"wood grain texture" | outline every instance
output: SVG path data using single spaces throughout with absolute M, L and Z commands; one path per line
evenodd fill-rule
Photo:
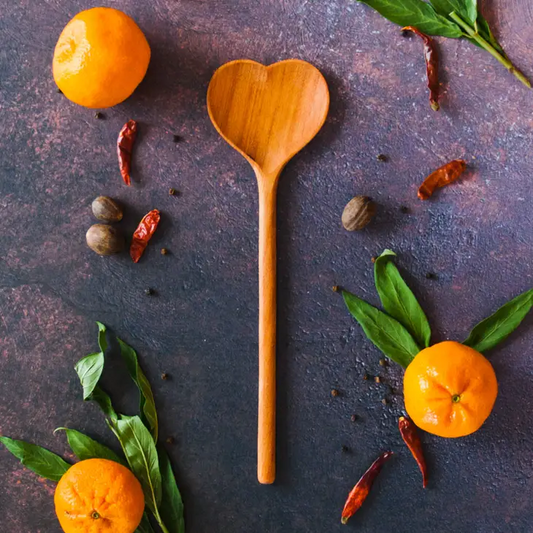
M 209 115 L 216 129 L 226 141 L 250 162 L 256 174 L 259 193 L 259 371 L 258 430 L 258 481 L 263 484 L 271 484 L 275 481 L 276 367 L 276 201 L 278 181 L 281 172 L 290 159 L 313 139 L 324 124 L 329 108 L 329 91 L 324 77 L 313 65 L 300 60 L 286 60 L 267 67 L 251 60 L 237 60 L 224 65 L 215 72 L 208 88 L 207 101 Z
M 130 14 L 146 34 L 153 53 L 147 76 L 132 97 L 97 121 L 93 112 L 71 104 L 56 91 L 51 74 L 52 51 L 62 28 L 76 12 L 96 5 L 91 0 L 0 1 L 0 109 L 0 434 L 34 441 L 70 459 L 64 436 L 52 434 L 57 426 L 78 428 L 119 451 L 96 406 L 83 402 L 74 362 L 97 348 L 95 319 L 103 322 L 135 348 L 154 390 L 163 440 L 173 435 L 176 444 L 167 446 L 184 499 L 188 533 L 325 533 L 355 531 L 359 533 L 530 533 L 533 520 L 533 431 L 531 427 L 533 317 L 529 317 L 512 337 L 489 355 L 501 390 L 493 412 L 479 432 L 457 442 L 422 434 L 431 480 L 423 492 L 420 475 L 397 430 L 397 419 L 403 412 L 401 369 L 379 367 L 380 353 L 368 342 L 330 286 L 340 284 L 378 305 L 370 259 L 389 247 L 398 253 L 397 265 L 427 313 L 436 341 L 465 338 L 470 328 L 513 296 L 533 286 L 532 137 L 531 94 L 486 53 L 465 42 L 439 39 L 444 96 L 439 114 L 429 109 L 421 43 L 401 37 L 397 27 L 354 0 L 152 0 L 114 0 L 108 4 Z M 316 138 L 286 166 L 277 190 L 277 478 L 273 487 L 260 486 L 256 479 L 257 393 L 258 197 L 248 163 L 219 137 L 208 118 L 205 101 L 208 84 L 218 66 L 245 56 L 267 65 L 293 56 L 309 61 L 325 74 L 332 97 L 328 119 Z M 38 479 L 0 448 L 2 530 L 11 533 L 62 533 L 53 510 L 53 484 Z M 94 222 L 89 205 L 101 193 L 120 201 L 126 213 L 119 226 L 130 236 L 141 217 L 153 207 L 162 210 L 161 225 L 137 266 L 127 255 L 101 259 L 86 247 L 83 235 Z M 529 0 L 484 0 L 481 7 L 515 63 L 533 77 L 533 9 Z M 381 450 L 388 448 L 397 453 L 348 527 L 340 525 L 340 511 L 349 490 Z M 136 413 L 138 396 L 117 352 L 108 354 L 103 383 L 121 412 Z M 466 158 L 470 168 L 463 178 L 425 203 L 415 197 L 422 178 L 451 158 Z M 130 117 L 141 125 L 133 161 L 132 188 L 125 187 L 116 167 L 117 132 Z M 370 195 L 379 206 L 375 219 L 363 232 L 347 233 L 339 221 L 345 204 L 355 195 Z M 363 380 L 364 372 L 384 378 L 380 384 Z M 387 164 L 375 160 L 379 152 L 389 156 Z M 180 197 L 168 196 L 169 186 L 181 191 Z M 152 298 L 143 293 L 148 286 L 157 291 Z

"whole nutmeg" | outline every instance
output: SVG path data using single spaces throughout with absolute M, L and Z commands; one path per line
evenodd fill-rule
M 125 241 L 121 232 L 115 227 L 103 224 L 95 224 L 88 229 L 86 236 L 87 245 L 96 253 L 103 256 L 115 254 L 121 252 L 125 246 Z
M 362 230 L 371 220 L 376 212 L 376 205 L 368 196 L 355 196 L 346 206 L 342 215 L 342 223 L 345 229 L 349 231 Z
M 98 196 L 92 203 L 92 212 L 97 219 L 108 223 L 119 222 L 123 217 L 123 210 L 114 200 L 106 196 Z

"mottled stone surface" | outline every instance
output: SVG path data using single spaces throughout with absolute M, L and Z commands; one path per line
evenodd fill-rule
M 55 90 L 50 65 L 56 37 L 73 14 L 93 4 L 83 0 L 0 0 L 0 110 L 0 433 L 34 442 L 67 454 L 64 436 L 51 434 L 55 426 L 73 426 L 114 445 L 96 406 L 84 404 L 72 364 L 97 347 L 95 319 L 102 321 L 136 347 L 154 387 L 164 438 L 173 434 L 177 443 L 169 448 L 185 499 L 189 533 L 327 533 L 341 530 L 340 513 L 347 492 L 377 454 L 388 447 L 396 451 L 365 506 L 348 527 L 363 533 L 461 533 L 530 532 L 533 523 L 531 410 L 533 318 L 490 356 L 498 375 L 501 392 L 489 422 L 472 437 L 452 441 L 424 435 L 431 476 L 429 488 L 423 492 L 419 473 L 395 427 L 402 408 L 401 396 L 391 396 L 388 407 L 380 403 L 389 386 L 400 388 L 401 370 L 378 367 L 379 353 L 365 338 L 330 287 L 339 282 L 375 303 L 370 257 L 387 247 L 399 252 L 399 264 L 429 314 L 436 340 L 465 338 L 471 326 L 513 296 L 532 286 L 532 95 L 487 54 L 465 42 L 440 40 L 446 91 L 441 114 L 429 110 L 420 41 L 400 38 L 399 29 L 354 0 L 196 0 L 108 1 L 135 17 L 151 43 L 153 56 L 147 77 L 133 97 L 96 120 L 93 111 L 73 105 Z M 322 133 L 286 167 L 279 189 L 279 471 L 276 486 L 258 487 L 255 474 L 257 343 L 257 199 L 253 174 L 247 163 L 218 137 L 207 116 L 204 94 L 214 69 L 226 61 L 245 57 L 268 63 L 294 56 L 311 61 L 324 72 L 331 87 L 332 111 Z M 59 533 L 53 509 L 53 484 L 36 478 L 2 449 L 0 453 L 2 531 L 13 533 Z M 162 225 L 142 261 L 135 266 L 127 255 L 100 259 L 85 246 L 84 233 L 93 222 L 90 202 L 101 193 L 120 200 L 127 210 L 122 228 L 130 233 L 142 215 L 156 206 L 163 212 Z M 533 77 L 533 8 L 529 0 L 485 1 L 486 13 L 509 54 Z M 447 160 L 464 156 L 472 165 L 467 177 L 424 204 L 416 199 L 416 189 L 423 176 Z M 142 127 L 135 153 L 134 187 L 123 187 L 116 165 L 115 139 L 126 119 L 135 117 Z M 355 194 L 371 195 L 379 204 L 379 216 L 365 231 L 352 235 L 342 229 L 339 217 L 346 202 Z M 104 382 L 120 409 L 133 413 L 137 398 L 116 355 L 110 354 Z M 363 382 L 364 371 L 382 374 L 386 384 Z M 390 156 L 387 164 L 376 161 L 379 152 Z M 169 186 L 180 190 L 181 197 L 168 196 Z M 155 288 L 157 296 L 145 297 L 146 287 Z M 184 141 L 174 145 L 171 134 L 180 134 Z M 436 272 L 438 280 L 426 280 L 427 271 Z M 158 378 L 163 370 L 172 376 L 167 382 Z M 161 246 L 172 252 L 161 257 Z

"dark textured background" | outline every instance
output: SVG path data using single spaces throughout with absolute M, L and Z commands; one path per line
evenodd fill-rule
M 401 387 L 400 369 L 378 367 L 379 353 L 365 338 L 330 287 L 337 282 L 376 303 L 370 258 L 388 247 L 399 253 L 399 263 L 434 325 L 434 340 L 465 338 L 471 326 L 513 296 L 532 286 L 531 170 L 532 95 L 487 54 L 465 42 L 441 40 L 445 94 L 441 114 L 429 110 L 420 41 L 400 38 L 399 29 L 354 0 L 167 0 L 107 2 L 133 16 L 149 38 L 153 54 L 148 75 L 133 97 L 96 120 L 93 111 L 74 105 L 57 92 L 50 73 L 53 48 L 60 31 L 74 14 L 93 5 L 83 0 L 0 0 L 1 166 L 0 205 L 0 433 L 34 442 L 67 454 L 64 436 L 51 434 L 56 426 L 72 426 L 112 443 L 97 407 L 83 403 L 73 364 L 96 347 L 96 319 L 101 320 L 136 348 L 155 390 L 164 438 L 173 434 L 177 443 L 169 448 L 184 493 L 189 533 L 327 533 L 341 530 L 340 513 L 347 492 L 379 452 L 389 447 L 399 453 L 388 465 L 365 506 L 347 528 L 365 533 L 448 533 L 531 532 L 533 525 L 532 481 L 531 374 L 532 318 L 492 355 L 501 390 L 493 415 L 477 434 L 455 441 L 424 435 L 432 480 L 424 492 L 416 465 L 401 442 L 395 423 L 403 401 L 387 391 Z M 258 486 L 255 473 L 257 342 L 257 196 L 250 165 L 219 138 L 208 119 L 205 104 L 206 87 L 215 68 L 231 59 L 250 58 L 266 63 L 292 57 L 309 60 L 324 72 L 331 88 L 332 106 L 327 123 L 314 142 L 287 166 L 279 189 L 279 479 L 273 487 Z M 143 214 L 156 206 L 164 213 L 161 227 L 140 264 L 134 265 L 127 255 L 102 259 L 86 248 L 84 235 L 92 221 L 90 202 L 101 193 L 122 200 L 128 213 L 122 227 L 129 233 Z M 53 484 L 39 479 L 1 449 L 0 460 L 2 531 L 13 533 L 59 533 L 53 509 Z M 512 58 L 532 77 L 533 8 L 529 0 L 485 1 L 485 12 Z M 447 160 L 464 156 L 472 165 L 467 177 L 424 204 L 416 199 L 416 189 L 424 175 Z M 134 160 L 134 187 L 123 187 L 117 168 L 115 145 L 118 130 L 129 117 L 142 125 Z M 379 215 L 366 231 L 351 235 L 340 227 L 340 213 L 354 194 L 369 194 L 379 202 Z M 132 412 L 137 398 L 115 354 L 110 354 L 104 382 L 120 409 Z M 382 374 L 387 385 L 363 382 L 363 372 Z M 167 195 L 171 185 L 183 193 L 178 198 Z M 376 162 L 378 152 L 389 155 L 389 163 Z M 157 297 L 144 296 L 146 287 L 157 289 Z M 183 135 L 183 143 L 173 144 L 172 133 Z M 427 271 L 436 272 L 439 280 L 426 280 Z M 173 253 L 164 257 L 158 252 L 163 245 Z M 336 399 L 329 394 L 334 386 L 342 392 Z M 162 382 L 160 372 L 168 372 L 173 379 Z

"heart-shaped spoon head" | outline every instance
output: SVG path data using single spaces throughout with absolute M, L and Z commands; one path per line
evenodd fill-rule
M 216 71 L 209 86 L 207 101 L 210 118 L 221 136 L 250 162 L 254 168 L 259 167 L 264 175 L 277 177 L 288 161 L 314 138 L 324 123 L 329 109 L 329 93 L 326 81 L 318 69 L 303 60 L 287 60 L 268 66 L 249 60 L 240 60 L 225 64 Z
M 329 91 L 325 80 L 319 71 L 308 63 L 298 60 L 288 60 L 266 67 L 253 61 L 243 60 L 229 63 L 216 70 L 209 86 L 207 101 L 210 118 L 221 136 L 250 162 L 257 177 L 259 192 L 259 392 L 258 415 L 258 478 L 261 483 L 273 483 L 275 475 L 276 336 L 276 190 L 279 175 L 286 163 L 316 135 L 325 121 L 329 106 Z

